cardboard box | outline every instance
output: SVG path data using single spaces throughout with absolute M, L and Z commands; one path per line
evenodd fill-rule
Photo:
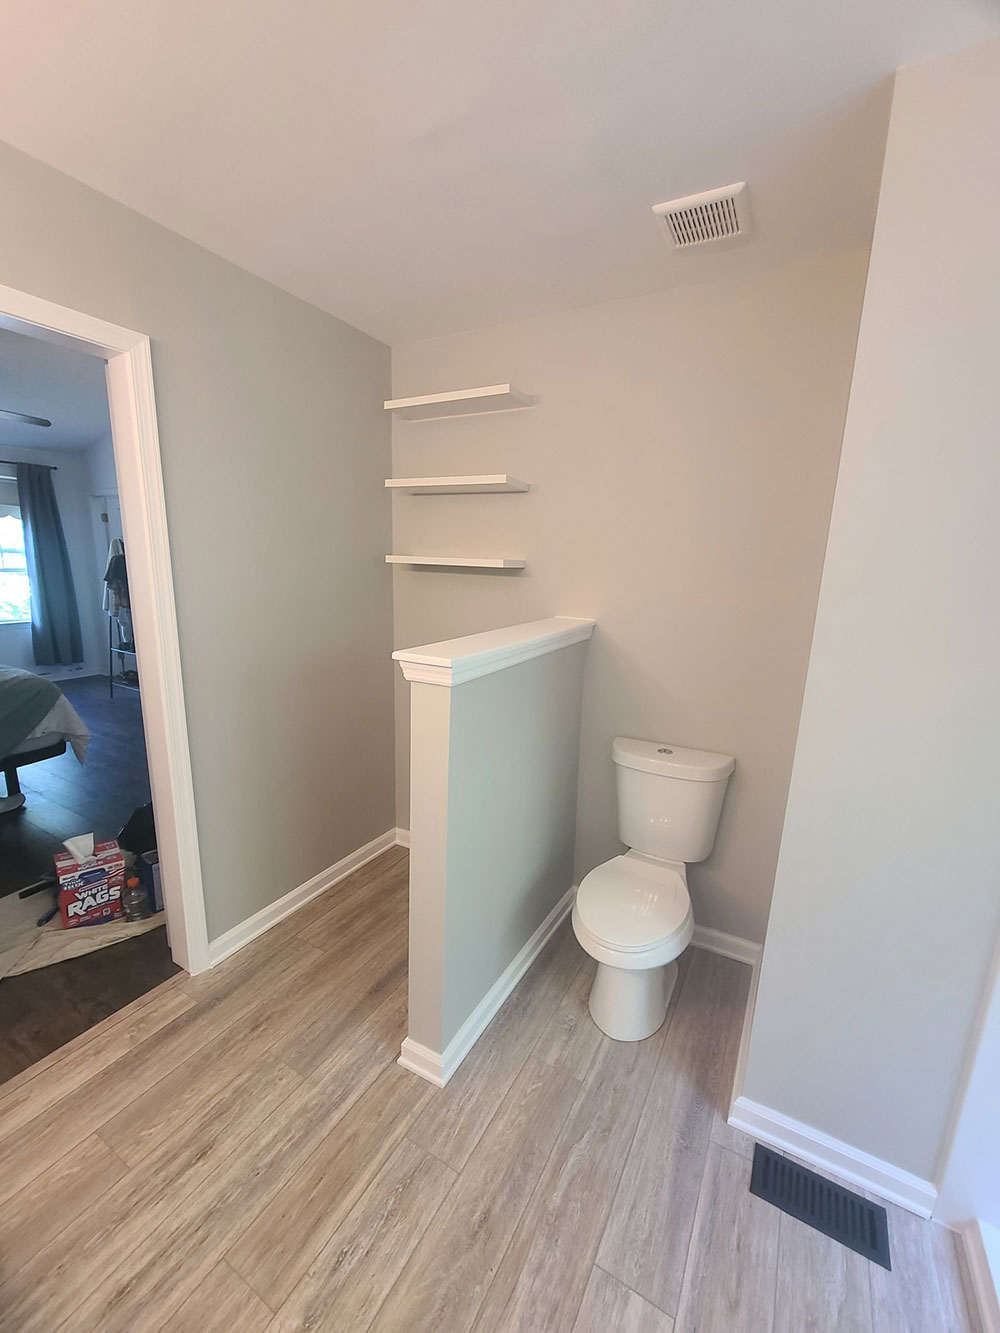
M 93 855 L 79 863 L 68 851 L 54 853 L 55 870 L 59 888 L 70 888 L 97 881 L 109 874 L 124 871 L 124 855 L 116 839 L 94 844 Z
M 140 854 L 138 866 L 140 876 L 147 891 L 152 911 L 157 912 L 163 911 L 163 901 L 158 851 L 154 850 Z
M 101 924 L 122 917 L 121 895 L 124 883 L 124 875 L 120 872 L 104 876 L 99 881 L 59 890 L 59 906 L 63 927 L 68 928 Z
M 69 928 L 104 923 L 122 916 L 121 895 L 124 884 L 124 856 L 116 841 L 95 844 L 93 855 L 80 863 L 68 852 L 56 853 L 54 857 L 58 888 L 59 907 L 63 926 Z

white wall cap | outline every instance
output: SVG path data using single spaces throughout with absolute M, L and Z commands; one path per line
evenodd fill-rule
M 392 658 L 399 662 L 406 680 L 451 687 L 590 639 L 596 620 L 568 617 L 554 617 L 546 619 L 395 651 Z

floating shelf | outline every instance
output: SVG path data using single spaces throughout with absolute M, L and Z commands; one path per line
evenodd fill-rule
M 386 563 L 416 566 L 430 566 L 478 569 L 520 569 L 526 567 L 526 561 L 522 559 L 410 555 L 386 555 Z
M 383 408 L 407 420 L 428 420 L 524 408 L 532 405 L 531 398 L 515 389 L 508 383 L 435 394 L 386 400 Z
M 488 474 L 490 475 L 401 478 L 392 478 L 385 481 L 386 488 L 395 489 L 412 495 L 528 492 L 529 487 L 527 483 L 507 474 Z

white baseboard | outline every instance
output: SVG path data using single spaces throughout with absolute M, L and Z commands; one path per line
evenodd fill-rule
M 1000 1333 L 1000 1232 L 977 1221 L 970 1221 L 958 1227 L 959 1241 L 963 1248 L 972 1288 L 972 1294 L 978 1310 L 983 1333 Z
M 396 844 L 396 830 L 392 829 L 361 847 L 229 930 L 209 943 L 209 963 L 212 967 L 240 949 L 345 877 Z
M 571 886 L 558 902 L 472 1012 L 442 1053 L 437 1052 L 407 1037 L 402 1044 L 398 1064 L 439 1087 L 445 1086 L 490 1022 L 572 908 L 576 886 Z
M 400 1066 L 416 1074 L 440 1088 L 444 1086 L 446 1081 L 443 1075 L 443 1064 L 442 1055 L 406 1036 L 401 1046 L 401 1052 L 397 1061 Z
M 808 1162 L 815 1167 L 845 1179 L 925 1218 L 930 1218 L 938 1190 L 930 1183 L 808 1125 L 740 1096 L 734 1102 L 728 1124 Z
M 725 956 L 756 967 L 760 961 L 761 946 L 748 940 L 711 928 L 695 925 L 692 943 L 694 947 Z
M 759 962 L 753 966 L 746 1005 L 743 1017 L 730 1102 L 732 1108 L 740 1098 L 744 1087 L 749 1048 L 761 971 Z
M 53 682 L 58 682 L 80 678 L 99 676 L 107 672 L 107 661 L 100 664 L 94 665 L 88 662 L 73 666 L 55 666 L 39 667 L 33 664 L 31 668 L 33 673 Z
M 397 827 L 394 831 L 394 840 L 396 845 L 406 848 L 410 848 L 410 829 Z

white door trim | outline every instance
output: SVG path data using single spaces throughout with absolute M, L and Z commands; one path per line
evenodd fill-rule
M 149 338 L 145 335 L 0 285 L 0 326 L 105 359 L 114 452 L 129 562 L 129 584 L 133 593 L 136 648 L 142 684 L 141 703 L 157 829 L 168 935 L 173 959 L 193 975 L 210 965 L 199 847 L 154 394 Z

